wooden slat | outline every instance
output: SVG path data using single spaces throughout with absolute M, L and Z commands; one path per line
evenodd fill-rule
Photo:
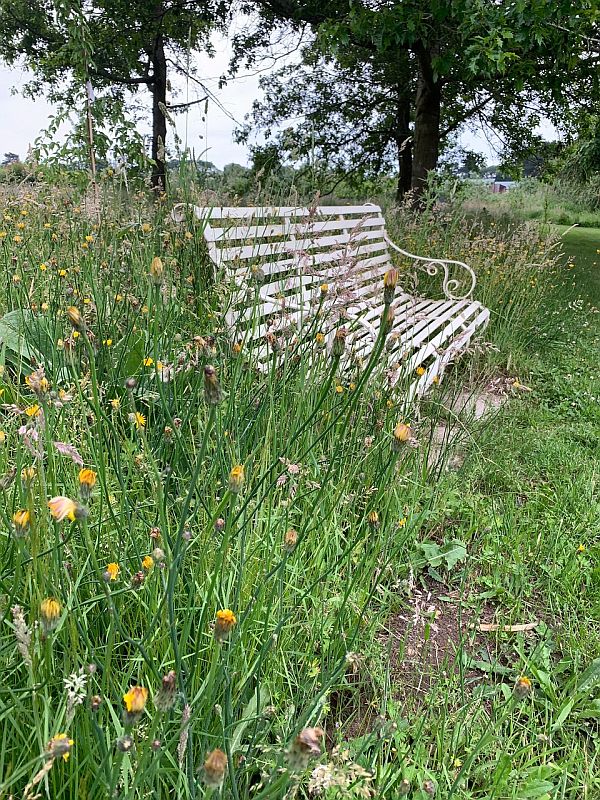
M 204 219 L 209 218 L 214 220 L 223 219 L 245 219 L 270 217 L 274 218 L 283 217 L 310 217 L 310 210 L 305 207 L 216 207 L 195 207 L 195 212 L 198 217 Z M 380 214 L 381 208 L 375 205 L 360 205 L 356 206 L 320 206 L 314 216 L 341 215 L 371 215 Z
M 219 259 L 221 263 L 236 260 L 252 259 L 270 255 L 285 254 L 293 252 L 308 251 L 332 246 L 345 245 L 355 242 L 364 242 L 382 238 L 381 231 L 360 231 L 353 234 L 341 234 L 319 237 L 307 238 L 300 240 L 269 243 L 257 243 L 250 245 L 227 247 L 219 251 Z
M 376 216 L 345 220 L 337 219 L 333 220 L 295 223 L 289 222 L 282 224 L 274 224 L 217 228 L 211 226 L 211 240 L 215 242 L 231 241 L 251 239 L 265 239 L 284 236 L 299 235 L 303 237 L 310 237 L 315 234 L 327 231 L 342 230 L 346 232 L 357 227 L 365 229 L 379 227 L 383 233 L 384 218 Z

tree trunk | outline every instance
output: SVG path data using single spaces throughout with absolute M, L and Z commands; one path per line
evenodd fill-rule
M 416 204 L 418 204 L 427 184 L 428 173 L 436 168 L 439 154 L 440 138 L 440 124 L 441 84 L 422 70 L 418 80 L 415 107 L 415 122 L 413 151 L 412 188 L 415 198 Z
M 406 193 L 411 189 L 412 181 L 412 144 L 410 128 L 410 101 L 403 92 L 399 97 L 397 113 L 396 141 L 398 161 L 398 177 L 396 195 L 396 201 L 400 203 L 403 199 Z
M 151 84 L 152 94 L 152 158 L 154 162 L 151 180 L 152 188 L 157 192 L 164 192 L 166 188 L 166 158 L 165 147 L 167 131 L 166 117 L 164 111 L 166 107 L 167 77 L 167 65 L 164 48 L 164 38 L 160 29 L 156 37 L 152 57 L 153 84 Z

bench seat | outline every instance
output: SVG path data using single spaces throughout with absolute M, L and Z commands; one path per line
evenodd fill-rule
M 441 274 L 444 299 L 433 300 L 415 296 L 397 288 L 393 304 L 395 314 L 393 328 L 388 336 L 384 352 L 388 361 L 388 380 L 394 385 L 401 377 L 412 376 L 407 385 L 408 399 L 422 395 L 431 384 L 440 380 L 447 365 L 465 350 L 476 332 L 486 327 L 490 311 L 471 297 L 476 283 L 472 269 L 459 261 L 416 256 L 395 245 L 388 236 L 380 207 L 372 204 L 352 206 L 286 207 L 193 207 L 193 212 L 200 221 L 216 275 L 230 282 L 233 290 L 225 319 L 234 339 L 256 350 L 257 364 L 267 364 L 271 350 L 277 341 L 315 324 L 315 314 L 319 314 L 319 329 L 331 340 L 340 324 L 349 329 L 348 348 L 351 359 L 364 360 L 372 350 L 379 334 L 383 309 L 383 277 L 392 266 L 390 248 L 430 275 Z M 191 208 L 181 203 L 173 211 L 174 220 L 182 221 Z M 451 277 L 451 272 L 462 272 L 461 278 Z

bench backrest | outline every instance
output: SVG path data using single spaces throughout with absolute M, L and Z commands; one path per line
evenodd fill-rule
M 328 301 L 338 301 L 340 306 L 352 304 L 356 299 L 367 300 L 382 292 L 381 278 L 391 264 L 385 234 L 385 221 L 378 206 L 368 204 L 359 206 L 283 207 L 195 208 L 196 215 L 206 221 L 204 232 L 211 259 L 240 289 L 235 293 L 228 321 L 244 328 L 244 319 L 249 325 L 251 316 L 256 335 L 264 335 L 272 324 L 274 315 L 281 315 L 287 321 L 301 322 L 309 307 L 318 303 L 322 284 L 328 284 Z M 247 288 L 258 285 L 258 299 Z M 251 297 L 254 308 L 243 317 Z

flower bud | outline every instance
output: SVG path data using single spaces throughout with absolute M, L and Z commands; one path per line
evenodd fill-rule
M 391 268 L 384 274 L 384 304 L 389 305 L 393 301 L 397 284 L 398 276 L 397 269 Z
M 209 788 L 219 789 L 222 785 L 227 770 L 228 762 L 226 754 L 221 750 L 217 748 L 209 753 L 204 763 L 203 773 L 204 781 Z
M 78 308 L 74 306 L 69 306 L 66 312 L 69 320 L 74 330 L 80 333 L 85 332 L 85 323 L 81 314 Z
M 332 355 L 336 358 L 340 358 L 344 354 L 346 347 L 346 343 L 347 331 L 343 326 L 337 329 L 333 342 L 332 347 Z
M 312 756 L 317 758 L 321 753 L 320 742 L 325 732 L 319 727 L 314 728 L 304 728 L 294 740 L 288 751 L 288 761 L 289 765 L 292 770 L 305 770 Z
M 161 259 L 156 255 L 152 260 L 149 272 L 151 279 L 155 286 L 159 286 L 162 284 L 164 276 L 164 267 Z
M 154 704 L 159 711 L 166 712 L 172 708 L 176 700 L 177 684 L 176 675 L 175 671 L 172 670 L 163 676 L 160 688 L 156 696 Z
M 375 530 L 379 527 L 380 523 L 379 516 L 377 511 L 374 510 L 369 513 L 368 518 L 368 522 L 371 528 Z
M 529 696 L 532 690 L 532 686 L 531 682 L 529 678 L 525 676 L 520 676 L 517 680 L 514 687 L 513 692 L 514 695 L 517 699 L 522 700 Z
M 206 365 L 204 369 L 204 392 L 205 400 L 208 405 L 217 405 L 223 401 L 223 395 L 215 369 L 212 365 Z
M 243 486 L 244 480 L 244 465 L 235 465 L 232 469 L 230 473 L 229 480 L 229 488 L 230 492 L 234 494 L 238 494 L 241 490 Z
M 403 423 L 398 423 L 393 432 L 392 448 L 393 452 L 399 452 L 402 448 L 412 437 L 412 432 L 411 427 Z
M 229 609 L 224 609 L 217 611 L 214 631 L 215 639 L 219 642 L 224 641 L 237 623 L 237 619 L 234 613 Z
M 283 545 L 284 549 L 287 553 L 291 553 L 295 548 L 297 544 L 298 538 L 298 533 L 293 529 L 289 529 L 284 536 L 284 540 Z

